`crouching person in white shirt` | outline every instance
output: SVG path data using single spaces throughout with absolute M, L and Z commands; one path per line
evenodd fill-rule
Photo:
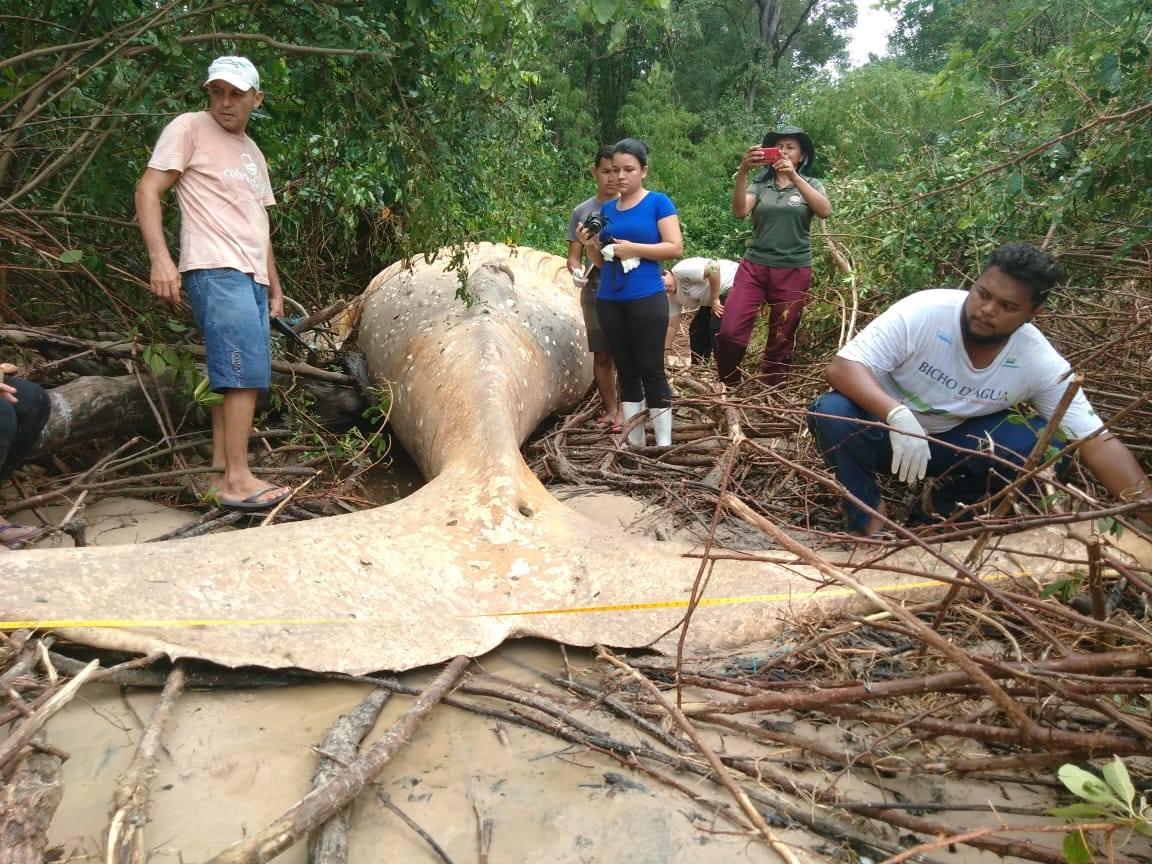
M 737 262 L 725 259 L 711 259 L 703 257 L 689 257 L 662 274 L 669 303 L 669 322 L 665 343 L 666 365 L 674 365 L 671 354 L 674 340 L 680 330 L 683 311 L 698 310 L 689 327 L 691 365 L 698 365 L 712 357 L 715 337 L 719 329 L 725 301 L 732 286 L 739 266 Z
M 839 352 L 824 373 L 833 390 L 818 397 L 809 407 L 808 425 L 824 458 L 850 496 L 843 503 L 850 532 L 867 536 L 879 530 L 882 522 L 852 502 L 851 497 L 883 513 L 876 475 L 884 467 L 909 484 L 929 476 L 943 478 L 932 492 L 931 512 L 918 514 L 923 519 L 972 516 L 965 507 L 1001 490 L 1013 479 L 1001 459 L 1022 466 L 1066 390 L 1070 365 L 1031 322 L 1063 274 L 1053 256 L 1026 243 L 1011 243 L 994 251 L 970 290 L 936 289 L 917 292 L 890 306 Z M 1123 501 L 1147 499 L 1150 505 L 1139 517 L 1152 526 L 1152 484 L 1127 447 L 1107 431 L 1082 392 L 1077 392 L 1061 419 L 1054 446 L 1094 436 L 1079 448 L 1082 460 L 1111 494 Z M 1025 421 L 1013 411 L 1017 403 L 1029 403 L 1038 416 Z

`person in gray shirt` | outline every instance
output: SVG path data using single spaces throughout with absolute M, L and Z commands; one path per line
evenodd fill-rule
M 599 148 L 591 173 L 596 182 L 596 195 L 582 202 L 573 210 L 567 232 L 568 248 L 567 263 L 575 284 L 581 289 L 581 306 L 586 327 L 589 351 L 593 354 L 595 383 L 605 411 L 595 422 L 597 427 L 615 433 L 620 431 L 621 413 L 616 384 L 616 372 L 610 347 L 600 327 L 596 309 L 596 297 L 600 283 L 600 269 L 587 259 L 575 229 L 590 216 L 600 212 L 604 203 L 616 197 L 616 176 L 612 166 L 613 146 L 605 145 Z

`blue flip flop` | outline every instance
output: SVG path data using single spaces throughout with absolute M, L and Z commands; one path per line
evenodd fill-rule
M 291 490 L 285 489 L 282 494 L 271 499 L 259 500 L 265 494 L 280 487 L 269 485 L 255 492 L 243 499 L 229 499 L 221 497 L 220 502 L 221 506 L 227 509 L 243 511 L 258 511 L 267 509 L 276 505 L 289 496 Z

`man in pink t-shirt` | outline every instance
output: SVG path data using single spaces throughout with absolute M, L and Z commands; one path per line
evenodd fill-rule
M 246 57 L 219 57 L 210 65 L 205 83 L 209 99 L 209 110 L 180 115 L 163 130 L 135 193 L 137 216 L 151 262 L 150 288 L 158 297 L 178 305 L 182 286 L 205 340 L 209 381 L 213 390 L 223 394 L 223 404 L 212 408 L 213 466 L 224 471 L 218 493 L 223 506 L 244 510 L 267 509 L 286 498 L 290 490 L 258 481 L 248 466 L 248 446 L 258 393 L 270 387 L 269 315 L 283 316 L 283 298 L 271 244 L 267 207 L 275 204 L 264 156 L 245 131 L 250 114 L 264 101 L 256 69 Z M 162 202 L 166 191 L 174 186 L 181 216 L 179 266 L 173 263 L 162 228 Z

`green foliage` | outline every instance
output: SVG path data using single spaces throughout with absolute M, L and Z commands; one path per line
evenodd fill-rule
M 779 122 L 799 123 L 813 135 L 835 213 L 827 226 L 851 254 L 865 315 L 914 289 L 961 282 L 975 273 L 989 251 L 1006 240 L 1049 238 L 1053 250 L 1092 249 L 1093 260 L 1141 260 L 1152 225 L 1152 117 L 1148 38 L 1152 9 L 1142 0 L 1053 0 L 908 0 L 886 4 L 901 11 L 895 56 L 851 71 L 841 65 L 856 5 L 846 0 L 783 0 L 778 29 L 766 39 L 753 0 L 583 0 L 565 5 L 528 0 L 406 1 L 366 4 L 236 4 L 54 3 L 51 25 L 32 0 L 12 0 L 0 40 L 0 225 L 5 231 L 9 303 L 29 322 L 81 321 L 95 329 L 127 331 L 139 321 L 152 340 L 183 340 L 160 316 L 145 316 L 147 261 L 133 220 L 132 191 L 160 129 L 175 114 L 203 106 L 202 69 L 219 53 L 247 53 L 261 70 L 267 102 L 248 130 L 268 156 L 276 194 L 274 241 L 288 294 L 311 308 L 360 291 L 373 274 L 400 257 L 476 240 L 510 241 L 562 253 L 570 208 L 592 192 L 588 167 L 596 147 L 631 133 L 652 145 L 651 187 L 669 193 L 680 211 L 688 253 L 739 257 L 748 226 L 730 218 L 731 177 L 741 152 Z M 809 333 L 832 332 L 840 277 L 817 241 L 816 300 L 808 310 Z M 1102 287 L 1100 267 L 1072 267 L 1076 288 Z M 296 48 L 287 51 L 253 38 L 203 38 L 208 33 L 256 34 Z
M 1070 603 L 1079 595 L 1087 580 L 1086 574 L 1080 570 L 1072 570 L 1066 577 L 1051 581 L 1041 589 L 1039 596 L 1043 598 L 1055 597 L 1066 604 Z
M 223 404 L 223 394 L 215 392 L 211 389 L 210 382 L 207 376 L 203 376 L 195 386 L 193 390 L 193 398 L 196 404 L 204 408 L 211 408 Z
M 1058 770 L 1058 777 L 1068 790 L 1082 800 L 1078 803 L 1049 810 L 1049 814 L 1073 821 L 1106 822 L 1130 832 L 1152 838 L 1152 808 L 1144 795 L 1138 795 L 1124 762 L 1115 755 L 1112 761 L 1104 766 L 1100 777 L 1073 764 L 1065 764 Z M 1088 839 L 1083 831 L 1075 831 L 1065 836 L 1064 849 L 1067 861 L 1071 864 L 1093 861 Z

